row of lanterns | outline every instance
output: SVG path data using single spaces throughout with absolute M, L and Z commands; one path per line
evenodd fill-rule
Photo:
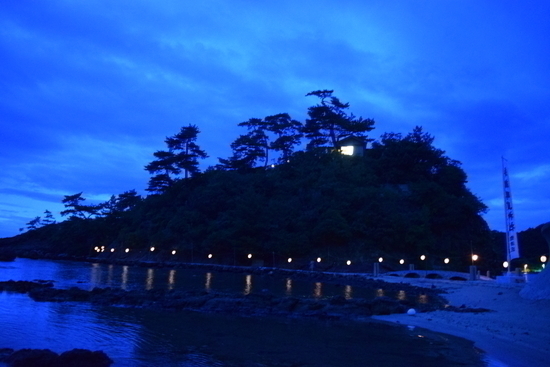
M 543 255 L 539 258 L 542 264 L 543 269 L 548 259 L 546 255 Z M 105 246 L 97 246 L 93 248 L 97 252 L 105 252 Z M 479 256 L 476 254 L 472 254 L 471 258 L 473 263 L 478 260 L 479 260 Z M 503 267 L 506 268 L 510 267 L 508 261 L 503 261 Z M 450 258 L 446 258 L 442 261 L 446 264 L 450 263 Z M 421 255 L 419 260 L 423 261 L 426 260 L 426 255 Z M 379 257 L 377 262 L 381 263 L 384 261 L 384 257 Z M 405 259 L 400 259 L 398 263 L 402 265 L 405 263 Z M 317 257 L 316 262 L 320 263 L 323 259 L 321 257 Z M 290 264 L 293 260 L 290 256 L 286 261 Z M 210 253 L 206 256 L 210 259 L 213 258 L 213 254 Z M 153 245 L 150 249 L 151 253 L 155 251 L 155 247 Z M 130 249 L 125 247 L 124 253 L 129 253 Z M 346 263 L 348 266 L 352 264 L 351 260 L 347 260 Z M 252 255 L 250 252 L 247 256 L 248 259 L 252 259 Z M 176 255 L 177 251 L 172 249 L 171 254 Z M 111 248 L 109 252 L 115 252 L 115 248 Z M 528 266 L 525 264 L 524 268 Z

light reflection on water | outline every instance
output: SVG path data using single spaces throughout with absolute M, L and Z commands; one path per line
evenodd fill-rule
M 291 278 L 287 278 L 286 281 L 286 286 L 285 295 L 287 296 L 291 296 L 292 294 L 292 280 Z
M 211 288 L 212 278 L 212 274 L 211 272 L 207 272 L 206 275 L 205 286 L 205 290 L 206 292 L 210 292 Z
M 322 296 L 322 284 L 321 282 L 317 282 L 316 281 L 314 290 L 313 295 L 316 298 L 321 298 Z
M 147 273 L 145 287 L 146 290 L 150 290 L 153 289 L 154 285 L 155 273 L 155 269 L 151 268 L 147 268 Z
M 247 274 L 245 277 L 245 287 L 243 292 L 245 296 L 246 295 L 250 294 L 250 293 L 252 289 L 252 276 L 251 274 Z
M 168 279 L 168 289 L 170 290 L 174 289 L 174 288 L 176 281 L 175 282 L 176 271 L 175 269 L 171 269 L 169 272 Z
M 352 286 L 348 285 L 345 286 L 344 295 L 345 299 L 351 299 L 353 293 Z
M 397 295 L 397 298 L 400 300 L 406 300 L 407 296 L 406 298 L 406 292 L 402 290 L 400 290 Z
M 114 266 L 113 264 L 109 264 L 108 266 L 107 283 L 108 286 L 112 286 L 113 278 L 113 270 Z
M 122 266 L 121 287 L 123 290 L 127 290 L 128 276 L 129 268 L 127 265 L 123 265 L 125 266 Z
M 374 290 L 357 287 L 347 284 L 340 285 L 290 279 L 292 278 L 275 279 L 265 276 L 242 273 L 215 273 L 211 271 L 183 269 L 150 268 L 108 264 L 17 259 L 12 266 L 4 267 L 0 273 L 0 280 L 33 280 L 38 279 L 55 280 L 55 286 L 59 288 L 67 288 L 75 286 L 88 290 L 98 287 L 107 287 L 120 288 L 126 290 L 142 289 L 187 290 L 192 289 L 196 290 L 230 292 L 238 292 L 246 295 L 261 290 L 266 290 L 277 296 L 312 296 L 317 299 L 338 296 L 342 296 L 347 299 L 360 298 L 372 298 L 378 296 L 388 296 L 403 300 L 407 300 L 407 294 L 403 291 L 388 293 L 382 289 Z M 428 301 L 426 296 L 419 296 L 418 301 L 424 303 Z
M 112 307 L 103 307 L 82 303 L 63 303 L 35 302 L 26 295 L 2 292 L 0 296 L 0 347 L 20 348 L 47 348 L 58 352 L 78 348 L 104 350 L 120 367 L 173 366 L 224 366 L 224 364 L 196 350 L 189 353 L 188 345 L 208 345 L 209 340 L 193 341 L 199 337 L 201 325 L 207 325 L 210 330 L 217 330 L 216 322 L 209 317 L 183 313 L 169 313 L 160 315 L 151 311 Z M 191 289 L 240 292 L 247 294 L 251 292 L 266 289 L 278 296 L 299 296 L 312 295 L 317 298 L 342 295 L 347 299 L 377 296 L 380 290 L 367 290 L 349 285 L 337 285 L 290 279 L 277 279 L 250 274 L 224 273 L 183 269 L 160 269 L 85 263 L 18 259 L 9 265 L 0 265 L 0 280 L 32 280 L 39 279 L 54 280 L 57 288 L 76 286 L 86 289 L 110 286 L 128 290 L 137 289 Z M 406 299 L 405 291 L 400 291 L 394 296 L 400 299 Z M 418 300 L 426 300 L 426 296 L 420 296 Z M 212 337 L 221 337 L 217 331 Z

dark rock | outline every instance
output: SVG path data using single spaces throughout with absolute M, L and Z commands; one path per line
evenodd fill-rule
M 405 307 L 396 300 L 385 296 L 383 297 L 377 297 L 372 301 L 371 306 L 371 311 L 373 315 L 388 315 L 394 313 L 405 313 Z
M 82 349 L 73 349 L 73 350 L 65 352 L 58 356 L 57 363 L 58 366 L 69 367 L 108 367 L 114 362 L 102 351 L 93 351 Z
M 301 301 L 297 298 L 293 297 L 287 297 L 282 300 L 277 306 L 277 308 L 283 311 L 290 312 L 292 312 L 296 307 L 299 303 Z
M 464 313 L 478 313 L 491 312 L 491 310 L 490 309 L 482 308 L 475 308 L 467 307 L 464 305 L 459 306 L 461 307 L 449 306 L 445 307 L 444 310 L 453 312 Z
M 9 280 L 0 282 L 0 291 L 9 291 L 21 293 L 26 293 L 32 290 L 37 289 L 42 289 L 49 288 L 53 287 L 53 283 L 49 282 L 45 283 L 43 282 L 17 281 Z
M 0 348 L 0 361 L 5 361 L 3 360 L 14 352 L 14 350 L 10 348 Z
M 345 305 L 347 302 L 346 298 L 343 296 L 339 295 L 331 298 L 329 302 L 332 305 Z
M 4 361 L 8 366 L 13 367 L 57 367 L 55 362 L 58 357 L 56 353 L 48 349 L 22 349 L 13 353 L 4 359 Z
M 16 256 L 16 255 L 15 251 L 8 249 L 4 249 L 0 250 L 0 261 L 7 262 L 9 262 L 15 260 Z
M 314 302 L 307 305 L 307 310 L 314 311 L 318 311 L 326 307 L 326 304 L 325 304 L 321 302 Z

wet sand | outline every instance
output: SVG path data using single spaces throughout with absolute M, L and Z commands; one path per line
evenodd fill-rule
M 461 313 L 445 311 L 418 313 L 413 316 L 405 314 L 395 314 L 384 316 L 372 316 L 373 319 L 414 326 L 465 338 L 474 342 L 475 346 L 486 352 L 493 366 L 526 367 L 550 366 L 550 300 L 530 300 L 522 298 L 519 294 L 525 284 L 503 284 L 492 281 L 449 281 L 443 280 L 398 278 L 388 276 L 380 279 L 390 282 L 400 282 L 427 287 L 435 286 L 449 293 L 441 295 L 448 300 L 450 305 L 458 307 L 485 308 L 492 310 L 491 312 L 477 313 Z

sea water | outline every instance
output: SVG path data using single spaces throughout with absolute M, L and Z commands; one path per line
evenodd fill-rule
M 414 329 L 401 328 L 366 320 L 353 322 L 308 320 L 304 319 L 258 318 L 188 312 L 173 312 L 97 305 L 73 302 L 35 302 L 26 295 L 9 292 L 0 292 L 0 348 L 21 348 L 50 349 L 58 353 L 76 348 L 105 351 L 115 362 L 114 366 L 142 367 L 153 366 L 367 366 L 415 366 L 464 365 L 464 357 L 472 367 L 482 365 L 471 344 L 465 340 Z M 90 290 L 96 287 L 119 287 L 123 289 L 196 289 L 248 293 L 267 289 L 277 295 L 324 297 L 342 295 L 348 298 L 376 296 L 379 290 L 366 290 L 358 287 L 329 285 L 317 282 L 300 282 L 287 279 L 274 279 L 247 274 L 221 273 L 183 269 L 161 269 L 75 262 L 18 259 L 14 262 L 0 263 L 0 280 L 52 280 L 57 288 L 79 287 Z

